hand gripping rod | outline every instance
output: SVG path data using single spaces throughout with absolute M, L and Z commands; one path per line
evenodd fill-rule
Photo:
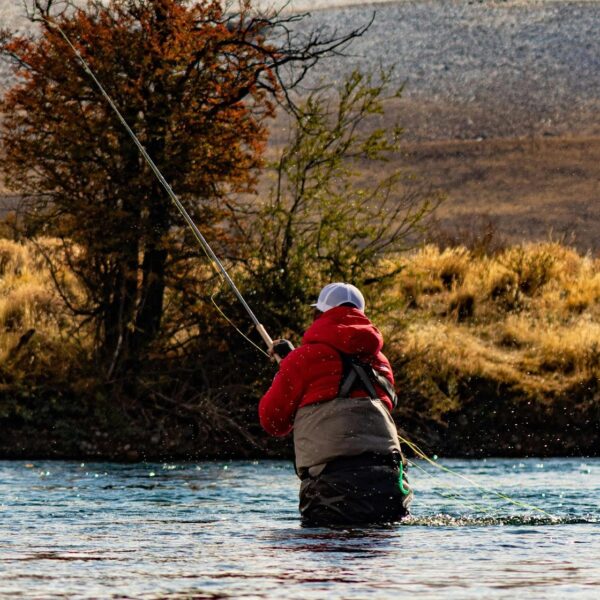
M 224 267 L 205 238 L 195 224 L 189 214 L 141 143 L 120 112 L 110 96 L 105 90 L 83 57 L 64 32 L 60 26 L 47 19 L 43 19 L 49 26 L 57 30 L 77 57 L 86 72 L 92 79 L 114 112 L 159 181 L 192 231 L 194 236 L 204 249 L 210 258 L 214 262 L 250 317 L 258 332 L 269 349 L 273 346 L 273 341 L 262 324 L 258 320 Z

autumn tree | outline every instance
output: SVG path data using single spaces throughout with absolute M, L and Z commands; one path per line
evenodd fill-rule
M 363 30 L 328 37 L 319 31 L 299 34 L 301 16 L 284 13 L 260 14 L 245 0 L 235 9 L 219 0 L 192 2 L 181 0 L 90 0 L 82 8 L 68 1 L 37 0 L 30 17 L 39 24 L 39 34 L 27 36 L 1 32 L 0 52 L 13 66 L 16 82 L 1 101 L 3 150 L 0 162 L 8 187 L 23 197 L 27 235 L 52 235 L 61 241 L 56 250 L 80 283 L 76 291 L 62 275 L 55 257 L 49 256 L 57 285 L 69 309 L 95 325 L 98 353 L 110 375 L 133 366 L 160 330 L 166 288 L 185 284 L 192 271 L 184 266 L 198 256 L 165 195 L 132 142 L 53 24 L 58 24 L 91 67 L 195 221 L 218 248 L 230 243 L 230 231 L 223 225 L 233 209 L 231 194 L 253 190 L 267 137 L 267 120 L 273 116 L 276 103 L 289 101 L 289 93 L 321 57 L 337 52 Z

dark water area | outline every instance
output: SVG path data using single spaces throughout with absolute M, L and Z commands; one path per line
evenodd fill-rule
M 297 480 L 290 463 L 280 461 L 247 461 L 162 464 L 137 464 L 0 461 L 0 598 L 347 598 L 386 598 L 416 595 L 420 598 L 597 598 L 600 593 L 600 459 L 575 459 L 538 459 L 438 460 L 451 474 L 418 461 L 409 475 L 415 491 L 412 518 L 386 527 L 349 529 L 301 528 L 297 514 Z M 491 488 L 516 501 L 516 505 L 491 492 Z

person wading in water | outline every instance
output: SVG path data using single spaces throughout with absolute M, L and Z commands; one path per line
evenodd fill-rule
M 345 283 L 331 283 L 323 288 L 314 307 L 314 321 L 305 333 L 300 347 L 296 348 L 287 340 L 276 340 L 270 353 L 282 359 L 273 383 L 259 403 L 259 416 L 262 427 L 271 435 L 284 436 L 293 431 L 296 471 L 301 480 L 299 509 L 304 523 L 310 525 L 338 525 L 376 523 L 399 520 L 407 515 L 412 495 L 404 476 L 402 458 L 396 428 L 390 414 L 397 402 L 392 371 L 388 359 L 382 354 L 383 338 L 379 331 L 364 314 L 365 302 L 362 294 L 355 286 Z

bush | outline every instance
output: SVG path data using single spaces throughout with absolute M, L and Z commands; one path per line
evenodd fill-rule
M 527 246 L 519 245 L 503 252 L 499 257 L 499 262 L 515 275 L 517 288 L 523 295 L 534 296 L 553 277 L 556 258 L 552 252 L 552 246 L 540 245 L 533 245 Z

